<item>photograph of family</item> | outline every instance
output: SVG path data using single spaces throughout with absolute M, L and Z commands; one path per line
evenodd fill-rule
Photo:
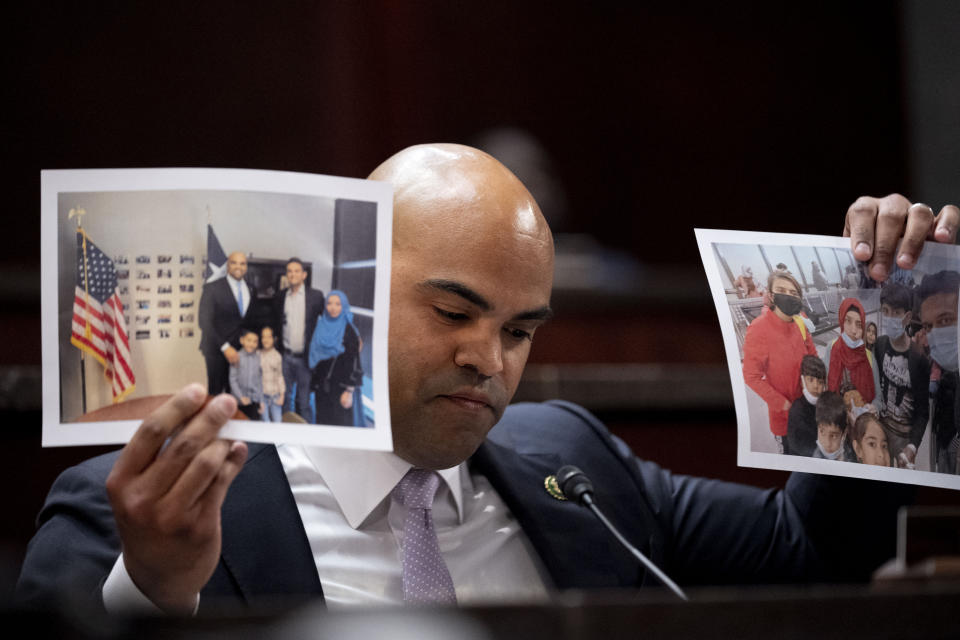
M 738 416 L 740 465 L 812 471 L 960 488 L 960 438 L 958 434 L 958 294 L 960 290 L 960 255 L 955 247 L 928 245 L 914 269 L 895 268 L 887 282 L 876 284 L 850 252 L 848 239 L 698 230 L 702 253 L 724 336 Z
M 203 382 L 209 394 L 232 393 L 245 419 L 242 429 L 248 440 L 290 441 L 292 430 L 307 424 L 337 428 L 303 431 L 307 441 L 326 444 L 368 442 L 376 449 L 389 441 L 389 411 L 379 378 L 385 378 L 385 334 L 377 328 L 387 312 L 383 276 L 390 271 L 380 238 L 384 216 L 380 210 L 384 192 L 389 206 L 389 188 L 366 181 L 299 175 L 305 182 L 301 191 L 251 190 L 243 172 L 217 172 L 237 178 L 237 189 L 165 188 L 123 190 L 129 171 L 104 172 L 97 177 L 112 180 L 116 189 L 56 190 L 52 245 L 57 270 L 48 272 L 56 295 L 48 321 L 55 332 L 57 367 L 48 372 L 57 384 L 58 426 L 86 420 L 93 412 L 115 404 L 172 393 L 189 382 Z M 154 288 L 145 280 L 130 295 L 129 278 L 118 266 L 133 263 L 147 268 L 143 273 L 156 276 Z M 154 264 L 168 264 L 178 255 L 183 268 L 148 268 Z M 342 434 L 346 429 L 381 434 L 376 437 Z M 322 193 L 311 192 L 311 177 L 319 180 Z M 108 425 L 103 438 L 114 439 L 114 425 Z M 208 177 L 202 170 L 193 177 L 202 183 Z M 163 313 L 176 305 L 181 313 Z M 83 439 L 91 430 L 85 422 Z

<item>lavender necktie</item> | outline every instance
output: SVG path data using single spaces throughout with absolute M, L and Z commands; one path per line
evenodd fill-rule
M 407 509 L 403 532 L 402 567 L 403 593 L 405 602 L 456 604 L 456 594 L 450 573 L 441 555 L 432 516 L 433 499 L 441 479 L 435 471 L 411 468 L 393 490 L 393 497 Z

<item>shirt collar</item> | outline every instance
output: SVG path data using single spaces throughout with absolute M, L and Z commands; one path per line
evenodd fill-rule
M 234 289 L 241 283 L 244 281 L 233 278 L 229 273 L 225 275 L 227 279 Z
M 305 446 L 304 450 L 318 472 L 324 480 L 350 526 L 356 529 L 389 494 L 412 465 L 390 452 L 337 449 Z M 460 469 L 461 465 L 437 471 L 449 488 L 456 506 L 459 522 L 463 523 L 463 501 Z

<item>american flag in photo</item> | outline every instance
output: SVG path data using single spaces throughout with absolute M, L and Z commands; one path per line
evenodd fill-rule
M 113 262 L 91 242 L 82 229 L 77 232 L 77 281 L 73 311 L 71 343 L 82 351 L 91 355 L 104 366 L 106 379 L 111 383 L 113 402 L 118 402 L 135 389 L 135 377 L 130 365 L 130 347 L 123 312 L 123 306 L 118 294 L 117 274 Z

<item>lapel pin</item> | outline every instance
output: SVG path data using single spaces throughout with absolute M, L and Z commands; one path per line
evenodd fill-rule
M 555 475 L 547 475 L 544 480 L 544 488 L 549 495 L 558 500 L 565 501 L 567 500 L 560 489 Z

